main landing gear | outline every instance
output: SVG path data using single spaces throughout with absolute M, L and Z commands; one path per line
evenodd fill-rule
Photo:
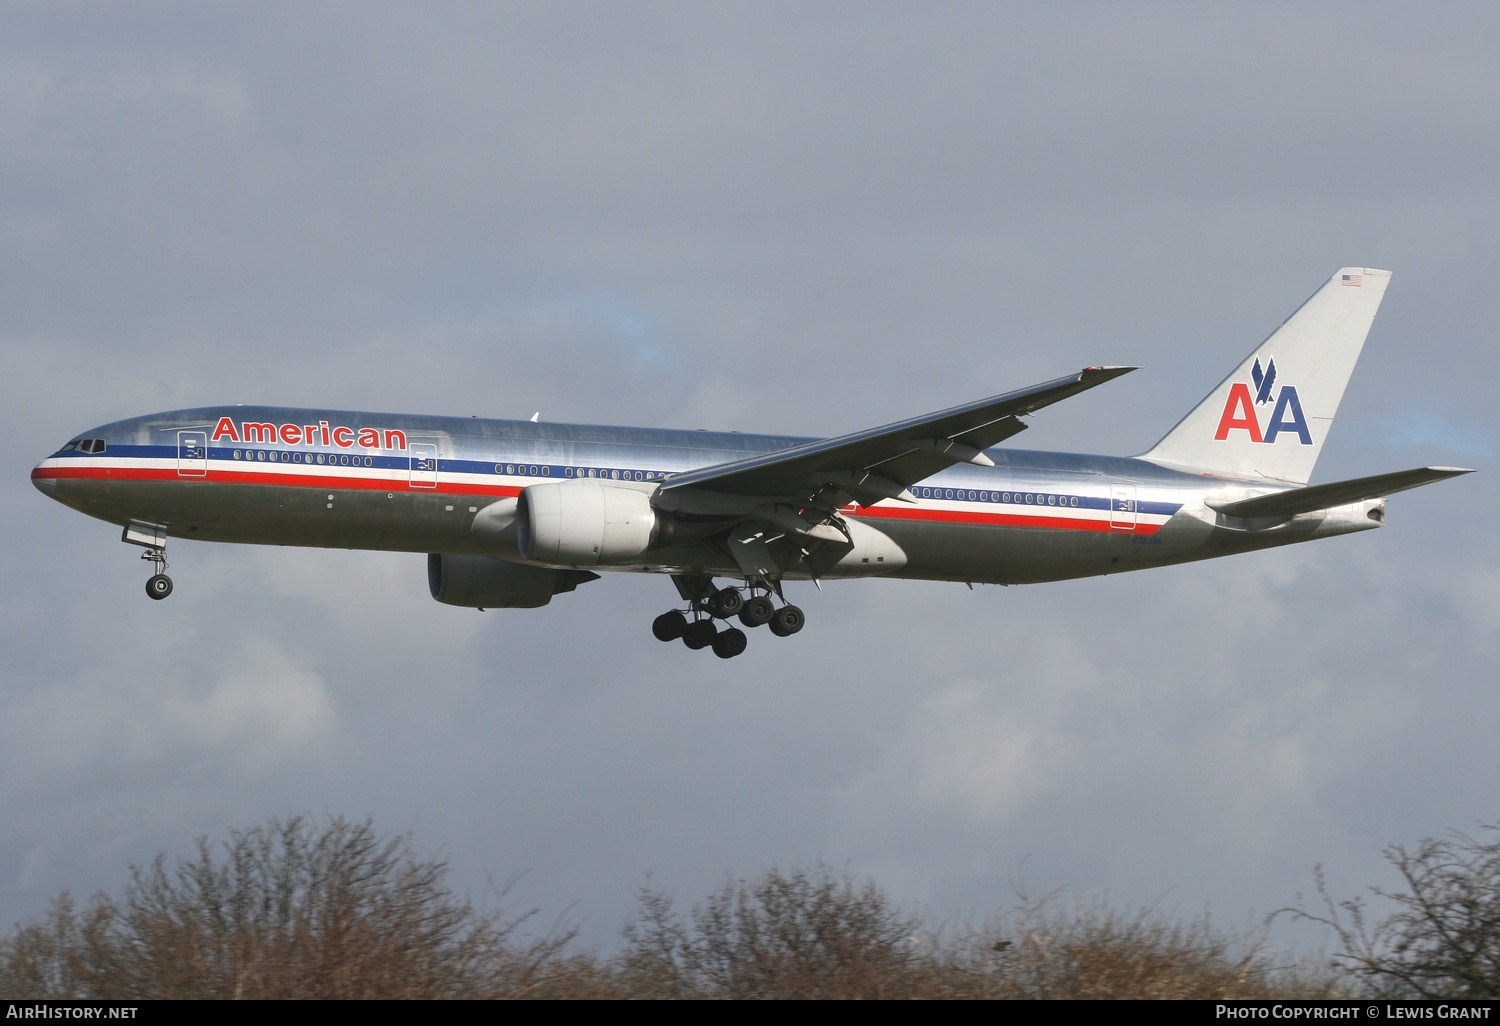
M 709 585 L 693 595 L 679 580 L 679 588 L 690 599 L 689 611 L 673 609 L 657 617 L 652 624 L 653 635 L 662 642 L 681 640 L 689 649 L 698 650 L 711 647 L 718 657 L 728 659 L 745 652 L 748 641 L 746 633 L 733 625 L 720 629 L 715 620 L 737 619 L 743 627 L 752 628 L 768 625 L 772 633 L 783 638 L 801 631 L 806 620 L 798 606 L 788 604 L 777 608 L 770 594 L 759 590 L 757 584 L 713 590 Z

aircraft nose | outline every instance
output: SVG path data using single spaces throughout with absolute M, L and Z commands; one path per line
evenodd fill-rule
M 56 478 L 49 476 L 44 476 L 44 465 L 39 465 L 33 469 L 31 476 L 32 482 L 37 489 L 50 498 L 56 498 L 57 486 Z

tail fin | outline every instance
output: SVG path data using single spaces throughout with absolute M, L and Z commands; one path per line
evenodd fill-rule
M 1390 271 L 1364 268 L 1342 268 L 1141 459 L 1180 468 L 1233 477 L 1264 478 L 1301 484 L 1307 483 L 1390 278 Z

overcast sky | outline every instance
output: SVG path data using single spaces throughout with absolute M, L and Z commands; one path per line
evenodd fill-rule
M 461 889 L 523 873 L 517 900 L 582 922 L 589 941 L 611 943 L 645 874 L 689 902 L 724 877 L 823 862 L 875 880 L 935 922 L 977 918 L 1012 902 L 1015 883 L 1243 925 L 1295 899 L 1322 862 L 1339 894 L 1394 881 L 1380 849 L 1500 816 L 1500 548 L 1484 512 L 1498 504 L 1494 268 L 1500 224 L 1500 9 L 1491 4 L 493 3 L 7 4 L 0 8 L 1 514 L 9 532 L 0 609 L 0 928 L 42 911 L 57 891 L 118 887 L 129 863 L 292 812 L 368 817 L 451 859 Z M 1340 265 L 1393 268 L 1395 276 L 1313 481 L 1435 464 L 1482 471 L 1393 499 L 1388 530 L 1196 565 L 1022 589 L 876 581 L 793 587 L 809 627 L 785 642 L 757 633 L 746 656 L 728 662 L 651 639 L 649 619 L 677 601 L 665 578 L 612 575 L 540 610 L 478 613 L 432 602 L 422 556 L 173 543 L 174 596 L 157 604 L 142 593 L 148 568 L 114 528 L 48 501 L 29 485 L 30 466 L 93 425 L 157 410 L 230 402 L 836 435 L 1112 362 L 1144 370 L 1043 412 L 1013 445 L 1118 454 L 1144 451 Z

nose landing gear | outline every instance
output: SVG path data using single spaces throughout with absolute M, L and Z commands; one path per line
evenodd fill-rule
M 166 550 L 167 528 L 161 525 L 137 522 L 127 524 L 122 535 L 122 541 L 143 547 L 142 559 L 152 563 L 154 572 L 146 583 L 145 589 L 148 596 L 154 600 L 164 599 L 172 593 L 174 582 L 164 573 L 167 567 Z
M 165 599 L 173 591 L 173 582 L 164 572 L 167 567 L 164 548 L 159 549 L 149 549 L 142 554 L 141 558 L 153 563 L 155 572 L 146 583 L 145 589 L 148 596 L 155 600 Z

